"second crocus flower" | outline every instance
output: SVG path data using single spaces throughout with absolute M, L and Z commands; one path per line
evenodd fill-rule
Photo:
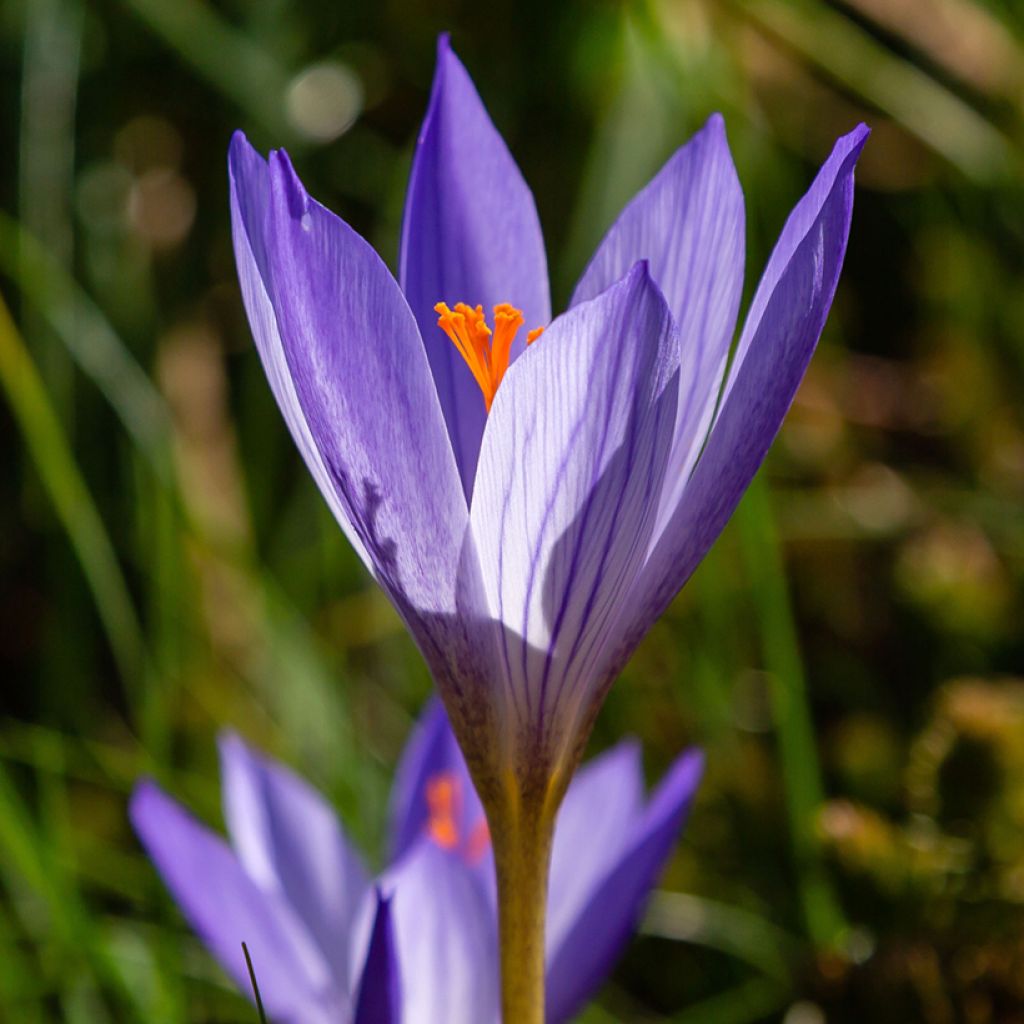
M 225 842 L 150 781 L 138 785 L 130 806 L 133 825 L 190 924 L 243 992 L 251 990 L 240 943 L 248 943 L 264 1003 L 274 1021 L 297 1024 L 496 1024 L 499 1018 L 497 934 L 494 867 L 486 819 L 442 707 L 434 703 L 419 724 L 402 758 L 393 792 L 389 867 L 374 882 L 324 798 L 288 768 L 257 753 L 234 734 L 225 734 L 220 744 L 224 813 L 230 841 Z M 701 756 L 693 751 L 679 758 L 650 797 L 645 797 L 639 747 L 627 741 L 585 765 L 571 785 L 557 822 L 548 908 L 547 1015 L 548 1024 L 565 1024 L 597 990 L 621 952 L 680 831 L 701 775 Z

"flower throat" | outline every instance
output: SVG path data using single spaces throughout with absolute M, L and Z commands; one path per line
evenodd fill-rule
M 448 336 L 467 364 L 483 394 L 486 409 L 489 413 L 497 389 L 509 366 L 512 342 L 524 322 L 522 311 L 505 302 L 494 307 L 494 332 L 487 325 L 482 306 L 471 307 L 464 303 L 458 303 L 452 311 L 445 302 L 438 302 L 433 309 L 439 314 L 438 325 Z M 527 345 L 532 344 L 545 328 L 540 327 L 527 332 Z

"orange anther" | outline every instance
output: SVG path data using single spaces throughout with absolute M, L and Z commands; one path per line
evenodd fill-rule
M 478 864 L 489 848 L 491 843 L 489 828 L 485 818 L 479 818 L 470 835 L 465 848 L 465 859 L 471 865 Z
M 459 843 L 459 833 L 456 818 L 459 795 L 459 782 L 452 773 L 445 773 L 432 778 L 427 782 L 426 793 L 429 816 L 427 830 L 432 839 L 443 849 L 454 849 Z
M 471 307 L 464 303 L 457 303 L 453 312 L 443 301 L 433 307 L 439 315 L 438 326 L 446 333 L 466 362 L 482 392 L 486 409 L 489 413 L 497 389 L 510 363 L 511 348 L 517 333 L 524 322 L 522 311 L 505 302 L 494 307 L 494 333 L 488 328 L 481 306 Z M 538 328 L 529 332 L 526 344 L 532 343 L 544 329 Z

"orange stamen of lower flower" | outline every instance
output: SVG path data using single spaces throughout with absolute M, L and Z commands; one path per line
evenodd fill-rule
M 465 859 L 471 866 L 480 862 L 490 847 L 491 839 L 488 825 L 485 818 L 481 818 L 474 827 L 466 844 Z
M 471 307 L 464 303 L 458 303 L 452 311 L 445 302 L 438 302 L 434 308 L 439 315 L 438 325 L 447 335 L 466 362 L 483 394 L 486 409 L 489 413 L 497 389 L 509 365 L 513 341 L 524 321 L 522 311 L 505 302 L 494 307 L 494 332 L 487 325 L 482 306 Z M 529 331 L 526 344 L 531 344 L 543 331 L 542 327 Z
M 456 820 L 459 782 L 451 773 L 444 773 L 430 779 L 427 783 L 426 790 L 429 817 L 427 829 L 432 839 L 443 849 L 453 849 L 458 845 L 460 838 Z
M 426 833 L 435 844 L 444 850 L 455 853 L 471 866 L 478 864 L 490 849 L 491 839 L 486 819 L 482 815 L 471 825 L 463 820 L 463 781 L 454 771 L 444 771 L 427 778 L 425 789 L 427 812 Z

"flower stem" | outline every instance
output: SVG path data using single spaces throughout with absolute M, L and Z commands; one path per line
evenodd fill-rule
M 516 813 L 509 816 L 493 834 L 498 894 L 502 1005 L 502 1020 L 507 1024 L 545 1024 L 545 926 L 548 878 L 554 815 L 548 811 L 544 800 L 520 802 Z

